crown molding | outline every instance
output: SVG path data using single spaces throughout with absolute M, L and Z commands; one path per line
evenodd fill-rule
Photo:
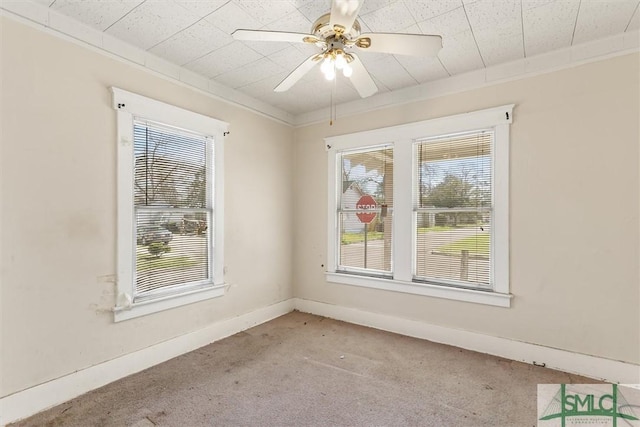
M 636 30 L 533 56 L 428 82 L 417 86 L 408 87 L 337 105 L 337 117 L 341 118 L 392 107 L 495 85 L 507 82 L 541 75 L 619 56 L 640 52 L 640 31 Z M 330 107 L 295 116 L 295 128 L 325 122 L 330 115 Z
M 295 115 L 238 91 L 218 83 L 213 80 L 171 63 L 157 56 L 79 22 L 37 3 L 26 0 L 4 0 L 0 5 L 0 14 L 69 41 L 145 70 L 153 74 L 212 97 L 290 126 L 301 127 L 326 121 L 330 114 L 330 107 Z M 462 92 L 553 72 L 640 51 L 640 31 L 635 30 L 561 49 L 441 79 L 336 105 L 338 117 L 345 117 Z
M 174 64 L 144 50 L 134 46 L 52 10 L 43 5 L 25 0 L 3 0 L 0 4 L 0 15 L 12 19 L 49 34 L 133 66 L 183 86 L 186 86 L 203 94 L 290 126 L 295 123 L 294 115 L 236 90 L 220 84 L 213 80 L 193 72 L 183 67 Z

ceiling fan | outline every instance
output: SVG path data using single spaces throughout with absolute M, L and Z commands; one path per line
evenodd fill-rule
M 417 56 L 435 56 L 442 47 L 442 37 L 437 35 L 380 33 L 361 33 L 361 27 L 356 18 L 364 0 L 332 0 L 331 11 L 317 19 L 312 26 L 310 34 L 261 30 L 238 29 L 231 34 L 236 40 L 257 41 L 276 41 L 294 43 L 306 43 L 316 45 L 321 51 L 307 59 L 295 69 L 273 90 L 282 93 L 290 88 L 321 61 L 321 71 L 327 80 L 334 80 L 337 71 L 341 71 L 345 77 L 349 78 L 361 97 L 365 98 L 377 92 L 378 88 L 354 51 L 384 53 Z

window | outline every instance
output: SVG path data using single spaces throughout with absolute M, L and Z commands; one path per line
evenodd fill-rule
M 417 193 L 414 206 L 415 218 L 415 279 L 458 286 L 490 288 L 491 210 L 491 154 L 493 143 L 493 131 L 481 130 L 468 133 L 416 140 L 414 158 L 416 174 L 414 187 Z
M 393 150 L 390 146 L 363 150 L 349 151 L 338 154 L 342 189 L 339 193 L 340 200 L 337 211 L 337 222 L 339 226 L 339 246 L 338 271 L 383 276 L 391 276 L 392 271 L 391 258 L 392 217 L 393 207 Z
M 510 306 L 508 230 L 509 125 L 512 121 L 513 104 L 471 113 L 353 134 L 327 138 L 326 143 L 329 154 L 329 188 L 335 189 L 329 196 L 328 280 L 334 282 L 506 307 Z
M 190 303 L 224 294 L 223 277 L 223 217 L 222 170 L 223 140 L 227 125 L 223 122 L 118 89 L 112 87 L 114 107 L 118 113 L 118 299 L 114 312 L 116 321 L 123 320 Z

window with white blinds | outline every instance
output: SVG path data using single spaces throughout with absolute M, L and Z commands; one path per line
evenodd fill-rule
M 490 129 L 418 140 L 415 144 L 415 169 L 416 173 L 415 196 L 415 268 L 414 275 L 415 279 L 459 286 L 491 288 L 491 262 L 492 152 L 494 134 Z
M 379 147 L 373 149 L 349 151 L 339 154 L 340 162 L 341 191 L 337 212 L 339 246 L 339 270 L 347 272 L 351 271 L 374 275 L 390 275 L 392 271 L 391 255 L 392 249 L 393 178 L 393 147 Z
M 114 316 L 116 322 L 224 295 L 224 158 L 224 139 L 228 124 L 215 119 L 116 88 L 111 88 L 113 95 L 113 107 L 117 113 L 117 147 L 118 163 L 117 186 L 118 191 L 117 294 Z
M 505 307 L 510 307 L 509 278 L 509 165 L 510 125 L 513 119 L 513 104 L 499 107 L 402 125 L 325 138 L 328 155 L 328 228 L 326 277 L 328 282 Z
M 152 121 L 136 118 L 134 122 L 134 196 L 136 233 L 135 284 L 134 302 L 180 290 L 185 286 L 193 287 L 210 283 L 212 272 L 211 240 L 212 232 L 211 226 L 213 216 L 212 191 L 213 140 L 208 136 L 168 126 Z

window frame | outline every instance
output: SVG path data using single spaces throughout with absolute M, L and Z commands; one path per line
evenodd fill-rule
M 326 279 L 330 282 L 448 299 L 510 308 L 512 297 L 509 282 L 509 170 L 510 126 L 513 121 L 513 104 L 461 114 L 384 128 L 325 138 L 325 146 L 328 153 L 328 226 Z M 491 128 L 494 132 L 494 149 L 492 153 L 492 186 L 493 190 L 492 209 L 492 255 L 491 266 L 493 278 L 493 288 L 489 290 L 450 286 L 443 283 L 435 284 L 414 280 L 415 246 L 414 199 L 416 170 L 414 155 L 415 140 Z M 392 255 L 393 278 L 373 277 L 351 273 L 347 274 L 336 271 L 339 240 L 336 236 L 339 230 L 336 213 L 339 201 L 339 153 L 350 150 L 364 149 L 381 145 L 391 145 L 394 150 L 394 203 Z
M 120 89 L 111 87 L 113 106 L 117 113 L 117 292 L 116 304 L 113 309 L 115 322 L 121 321 L 224 295 L 225 291 L 224 270 L 224 138 L 228 128 L 228 123 Z M 211 238 L 213 250 L 209 252 L 213 259 L 213 274 L 210 285 L 188 287 L 182 292 L 163 295 L 150 299 L 144 299 L 137 302 L 133 300 L 135 288 L 135 253 L 136 249 L 134 193 L 134 170 L 135 166 L 133 137 L 134 120 L 138 118 L 144 119 L 206 135 L 213 140 L 213 174 L 209 177 L 212 181 L 213 197 L 213 212 Z

